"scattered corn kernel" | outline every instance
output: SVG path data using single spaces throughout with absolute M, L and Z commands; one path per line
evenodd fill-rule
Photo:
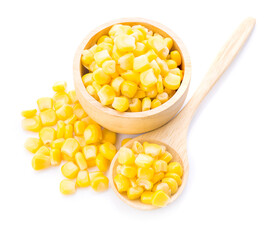
M 54 87 L 52 87 L 55 92 L 64 92 L 67 86 L 67 83 L 63 81 L 57 81 L 59 82 L 55 82 L 53 86 Z
M 119 149 L 118 156 L 118 162 L 121 164 L 127 165 L 131 165 L 135 163 L 135 156 L 132 150 L 128 148 L 124 147 L 122 147 Z
M 66 139 L 74 137 L 73 136 L 73 125 L 69 124 L 68 123 L 65 127 L 64 138 Z
M 77 186 L 82 187 L 86 187 L 90 186 L 90 181 L 89 174 L 87 170 L 82 170 L 84 171 L 79 171 L 77 177 L 76 182 Z
M 115 97 L 113 102 L 112 105 L 113 108 L 121 112 L 125 112 L 129 107 L 129 102 L 127 98 L 125 97 Z
M 42 111 L 48 109 L 52 109 L 53 107 L 53 102 L 52 98 L 46 97 L 42 97 L 44 98 L 40 98 L 37 100 L 37 104 L 40 111 Z
M 152 197 L 152 205 L 159 207 L 163 207 L 166 206 L 170 198 L 169 197 L 164 191 L 160 190 L 159 190 L 155 192 L 154 193 Z
M 103 175 L 99 175 L 99 176 L 94 177 L 92 181 L 91 182 L 91 186 L 95 191 L 99 192 L 107 190 L 107 189 L 109 185 L 109 181 L 107 177 Z
M 45 110 L 41 112 L 40 113 L 40 118 L 43 126 L 53 126 L 57 123 L 57 119 L 55 111 L 52 109 L 48 109 L 46 110 Z
M 22 120 L 22 126 L 24 130 L 32 131 L 35 132 L 39 132 L 42 127 L 41 121 L 39 116 L 35 116 L 31 118 L 26 118 Z
M 154 160 L 150 155 L 144 154 L 138 154 L 138 155 L 135 160 L 135 164 L 140 167 L 145 168 L 149 168 L 152 164 Z
M 59 149 L 60 150 L 63 145 L 65 141 L 65 139 L 63 138 L 58 138 L 60 139 L 55 139 L 55 140 L 51 142 L 50 147 L 53 149 Z
M 140 168 L 142 167 L 138 168 L 137 175 L 138 178 L 143 179 L 151 180 L 152 179 L 154 175 L 154 171 L 153 168 L 149 167 L 151 168 Z
M 110 142 L 106 142 L 106 143 L 101 144 L 99 148 L 100 153 L 107 159 L 111 161 L 114 157 L 117 151 L 115 146 L 111 143 Z
M 55 148 L 56 149 L 51 149 L 50 151 L 50 155 L 51 165 L 54 166 L 60 165 L 61 161 L 61 154 L 60 150 Z
M 29 151 L 33 153 L 36 153 L 38 150 L 42 145 L 42 142 L 39 138 L 35 138 L 31 137 L 27 139 L 24 145 L 25 148 Z
M 101 127 L 97 124 L 91 124 L 88 126 L 87 127 L 84 132 L 84 137 L 86 141 L 86 144 L 92 144 L 99 143 L 101 141 L 102 137 L 102 132 Z
M 86 126 L 85 122 L 81 121 L 76 121 L 74 124 L 74 131 L 77 136 L 82 136 L 84 133 Z
M 21 112 L 21 115 L 26 118 L 30 118 L 35 116 L 37 112 L 37 110 L 35 109 L 31 109 L 33 110 L 25 110 Z
M 116 134 L 116 133 L 104 128 L 103 130 L 102 128 L 102 138 L 103 142 L 109 142 L 113 144 L 117 143 L 116 142 L 117 135 Z
M 120 171 L 120 173 L 124 176 L 129 178 L 133 178 L 135 177 L 137 173 L 137 168 L 133 166 L 131 166 L 123 165 Z
M 44 145 L 46 145 L 50 146 L 51 142 L 55 140 L 56 138 L 56 132 L 54 128 L 50 127 L 45 127 L 39 132 L 39 136 Z
M 57 123 L 57 127 L 56 134 L 57 139 L 60 138 L 64 138 L 65 132 L 65 123 L 61 120 L 60 119 Z
M 139 186 L 135 186 L 137 187 L 130 187 L 127 191 L 127 195 L 130 200 L 134 200 L 139 199 L 144 190 L 143 187 Z
M 96 165 L 100 171 L 105 172 L 107 171 L 109 167 L 109 163 L 108 159 L 106 159 L 103 155 L 99 153 L 99 155 L 98 153 L 95 160 L 96 164 Z
M 67 178 L 72 179 L 76 178 L 79 171 L 79 169 L 77 165 L 71 161 L 70 161 L 66 163 L 61 167 L 61 171 L 64 177 L 65 176 Z
M 166 177 L 162 179 L 162 183 L 166 183 L 168 184 L 170 189 L 171 189 L 171 194 L 172 194 L 176 193 L 178 189 L 178 185 L 175 179 L 173 178 L 168 177 L 167 179 Z
M 41 154 L 35 154 L 32 160 L 32 166 L 34 170 L 42 170 L 46 168 L 50 167 L 51 163 L 50 158 L 49 156 Z
M 36 155 L 43 155 L 50 156 L 50 151 L 51 151 L 47 146 L 43 146 L 41 147 L 40 147 L 36 153 Z
M 147 204 L 152 204 L 152 200 L 154 193 L 150 191 L 144 191 L 141 195 L 141 202 Z
M 117 174 L 114 178 L 115 186 L 116 184 L 117 189 L 120 193 L 128 191 L 129 187 L 130 187 L 130 183 L 129 179 L 121 174 Z
M 177 181 L 178 186 L 181 186 L 182 182 L 182 181 L 181 177 L 177 174 L 175 173 L 169 172 L 165 174 L 165 178 L 172 178 Z
M 77 140 L 73 138 L 70 138 L 66 139 L 61 149 L 61 152 L 72 158 L 73 158 L 78 151 L 79 151 L 80 147 L 80 146 Z
M 60 192 L 63 194 L 67 195 L 74 194 L 76 190 L 76 187 L 74 182 L 70 180 L 66 179 L 65 179 L 61 181 L 60 186 Z
M 75 161 L 80 170 L 84 170 L 87 169 L 87 164 L 86 159 L 85 159 L 83 154 L 81 152 L 77 152 L 75 155 Z

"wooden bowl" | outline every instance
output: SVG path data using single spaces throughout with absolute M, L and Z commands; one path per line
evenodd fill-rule
M 114 132 L 126 134 L 137 134 L 153 130 L 167 123 L 180 109 L 186 98 L 191 77 L 191 64 L 188 52 L 185 46 L 180 38 L 168 28 L 159 23 L 153 21 L 140 18 L 127 18 L 123 19 L 119 19 L 111 21 L 93 30 L 83 41 L 78 48 L 74 58 L 73 69 L 75 89 L 77 94 L 78 99 L 84 109 L 92 119 L 102 126 Z M 101 36 L 107 34 L 112 26 L 120 23 L 130 25 L 142 25 L 153 31 L 158 33 L 165 37 L 169 37 L 173 39 L 174 43 L 173 49 L 177 50 L 181 53 L 182 59 L 181 69 L 184 69 L 184 76 L 181 85 L 174 95 L 167 102 L 156 108 L 148 111 L 140 112 L 119 112 L 111 108 L 104 106 L 89 94 L 84 86 L 81 77 L 89 71 L 81 64 L 81 55 L 83 50 L 89 48 L 94 45 Z

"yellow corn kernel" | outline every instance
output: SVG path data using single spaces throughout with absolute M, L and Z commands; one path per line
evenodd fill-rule
M 118 156 L 118 161 L 120 164 L 127 165 L 133 165 L 135 162 L 135 156 L 132 150 L 126 147 L 122 147 L 119 149 Z
M 144 142 L 143 145 L 144 150 L 145 154 L 148 154 L 154 157 L 156 157 L 160 155 L 162 151 L 162 147 L 160 145 L 152 143 Z
M 128 53 L 122 56 L 118 59 L 118 63 L 123 70 L 132 70 L 133 67 L 134 55 L 133 53 Z
M 150 191 L 144 191 L 141 196 L 141 202 L 145 204 L 152 204 L 152 200 L 154 193 Z
M 145 97 L 144 99 L 143 97 L 142 104 L 142 111 L 145 111 L 150 110 L 151 106 L 151 99 L 149 97 Z
M 35 138 L 31 137 L 27 139 L 24 145 L 25 148 L 29 151 L 33 153 L 36 153 L 38 150 L 42 145 L 42 142 L 39 138 Z
M 150 50 L 145 54 L 147 57 L 149 62 L 153 62 L 152 61 L 157 59 L 158 56 L 152 48 L 151 50 Z
M 104 72 L 102 68 L 98 68 L 100 69 L 96 69 L 93 73 L 93 78 L 97 84 L 103 85 L 106 84 L 110 83 L 111 79 L 111 77 L 107 74 Z
M 156 87 L 155 85 L 152 89 L 152 90 L 146 92 L 147 97 L 151 98 L 155 98 L 157 96 L 158 92 Z
M 52 141 L 50 145 L 52 149 L 59 149 L 60 150 L 65 140 L 64 138 L 61 138 L 57 139 L 53 141 Z
M 157 88 L 157 92 L 159 93 L 163 93 L 164 89 L 163 87 L 163 83 L 161 75 L 159 75 L 157 79 L 157 85 L 156 83 Z
M 70 138 L 66 139 L 61 149 L 61 152 L 72 158 L 73 158 L 78 151 L 79 151 L 80 147 L 80 146 L 77 140 L 73 138 Z
M 133 98 L 131 101 L 131 103 L 129 105 L 131 112 L 138 112 L 142 111 L 142 103 L 140 99 L 138 98 Z
M 138 168 L 137 174 L 138 178 L 143 179 L 151 180 L 152 179 L 154 175 L 154 171 L 153 168 L 149 167 L 151 168 L 140 168 L 142 167 Z
M 25 110 L 21 112 L 21 115 L 26 118 L 31 118 L 35 116 L 37 112 L 37 110 L 35 109 L 31 109 L 33 110 Z
M 146 190 L 151 190 L 153 187 L 153 183 L 150 181 L 146 179 L 142 178 L 143 179 L 138 178 L 136 181 L 137 184 L 139 184 L 137 185 L 142 187 Z
M 102 105 L 111 105 L 113 102 L 114 98 L 116 95 L 116 94 L 113 88 L 109 85 L 104 85 L 97 94 L 98 94 L 98 96 Z
M 96 158 L 97 154 L 97 147 L 94 145 L 87 145 L 82 148 L 82 152 L 86 160 L 86 161 L 91 160 Z
M 66 154 L 62 152 L 61 151 L 62 160 L 67 161 L 75 162 L 73 161 L 75 161 L 74 157 L 71 157 Z
M 169 196 L 171 196 L 171 189 L 170 189 L 168 184 L 166 183 L 157 183 L 159 184 L 155 184 L 152 190 L 154 192 L 160 190 L 161 190 Z
M 170 177 L 166 178 L 166 177 L 162 179 L 162 183 L 166 183 L 168 184 L 170 189 L 171 189 L 171 194 L 172 194 L 176 193 L 178 189 L 178 185 L 176 180 L 173 178 Z
M 90 186 L 90 181 L 89 174 L 87 170 L 82 170 L 84 171 L 79 171 L 77 177 L 76 182 L 77 186 L 82 187 L 86 187 Z
M 117 174 L 121 174 L 122 169 L 123 165 L 117 165 L 116 172 Z
M 87 91 L 91 96 L 97 100 L 100 98 L 98 97 L 96 89 L 91 85 L 89 85 L 89 87 L 88 85 L 86 89 Z
M 79 169 L 77 165 L 71 161 L 70 161 L 66 163 L 61 167 L 61 171 L 64 177 L 65 176 L 67 178 L 72 179 L 76 178 L 79 171 Z
M 73 125 L 69 124 L 68 123 L 65 127 L 65 131 L 64 136 L 65 139 L 72 138 L 73 136 Z
M 94 54 L 94 59 L 96 63 L 99 67 L 102 67 L 102 65 L 105 61 L 110 60 L 111 60 L 111 57 L 107 49 L 105 49 L 103 50 L 98 52 Z
M 65 120 L 69 118 L 73 113 L 73 108 L 69 105 L 65 104 L 63 105 L 58 109 L 56 111 L 57 118 L 61 120 Z
M 46 110 L 45 110 L 41 112 L 40 113 L 40 118 L 43 126 L 53 126 L 57 123 L 57 119 L 55 111 L 52 109 L 48 109 Z
M 136 47 L 135 42 L 135 38 L 132 36 L 125 34 L 119 34 L 116 38 L 115 36 L 114 43 L 115 45 L 120 52 L 132 52 L 135 48 Z
M 64 92 L 67 86 L 67 83 L 64 81 L 57 81 L 59 82 L 55 82 L 52 88 L 55 92 Z
M 60 186 L 60 192 L 63 194 L 67 195 L 74 194 L 76 190 L 76 186 L 74 182 L 70 180 L 66 179 L 65 179 L 61 181 Z
M 117 136 L 116 133 L 104 128 L 103 130 L 102 128 L 102 141 L 105 142 L 109 142 L 115 145 L 116 143 Z
M 156 61 L 159 66 L 161 70 L 161 75 L 164 77 L 168 74 L 169 70 L 168 66 L 166 62 L 166 61 L 159 59 L 161 58 L 156 58 Z
M 181 77 L 177 75 L 170 73 L 168 73 L 166 77 L 164 79 L 163 83 L 166 88 L 173 90 L 175 90 L 179 88 L 181 81 Z
M 133 66 L 133 70 L 137 72 L 143 72 L 151 68 L 150 62 L 147 55 L 145 54 L 134 58 Z
M 166 47 L 165 47 L 160 51 L 158 52 L 158 56 L 162 59 L 164 60 L 168 57 L 169 53 L 169 49 Z
M 107 42 L 108 43 L 113 44 L 113 40 L 109 37 L 106 35 L 104 35 L 100 37 L 97 42 L 97 45 L 103 42 Z
M 74 131 L 77 136 L 82 136 L 86 127 L 86 126 L 85 122 L 81 121 L 76 121 L 74 124 Z
M 102 65 L 102 68 L 105 73 L 109 75 L 115 74 L 116 72 L 116 64 L 115 60 L 109 60 L 105 61 Z
M 144 40 L 144 36 L 142 32 L 141 31 L 137 29 L 133 29 L 133 33 L 130 35 L 133 36 L 136 40 L 136 41 L 140 42 Z
M 78 142 L 81 148 L 85 146 L 86 146 L 86 142 L 84 136 L 74 136 L 74 137 Z
M 173 40 L 171 38 L 167 37 L 165 39 L 164 37 L 164 42 L 166 46 L 170 51 L 173 45 Z
M 125 97 L 115 97 L 113 103 L 112 102 L 112 107 L 118 111 L 122 112 L 126 112 L 124 111 L 128 110 L 129 106 L 129 102 L 127 98 Z
M 58 103 L 58 105 L 69 104 L 71 103 L 70 99 L 67 93 L 63 92 L 57 92 L 53 97 L 54 104 Z M 57 109 L 56 106 L 55 109 Z
M 94 159 L 86 160 L 88 168 L 91 168 L 96 166 L 96 164 L 95 157 Z
M 140 154 L 136 157 L 135 162 L 135 164 L 139 167 L 143 168 L 147 168 L 151 167 L 152 164 L 154 160 L 150 155 L 144 154 Z
M 36 155 L 41 155 L 50 156 L 50 150 L 47 146 L 43 146 L 41 147 L 37 150 Z
M 178 174 L 169 172 L 165 174 L 165 178 L 172 178 L 177 181 L 178 186 L 181 186 L 182 182 L 182 180 L 180 176 Z
M 164 162 L 169 163 L 172 159 L 172 157 L 173 159 L 172 154 L 167 151 L 163 152 L 165 153 L 160 157 L 160 159 L 166 161 Z
M 54 166 L 60 165 L 61 161 L 61 154 L 60 150 L 55 148 L 56 149 L 51 149 L 50 154 L 51 165 Z
M 92 61 L 93 61 L 95 52 L 96 52 L 97 45 L 95 45 L 89 49 L 83 51 L 82 54 L 81 59 L 83 66 L 86 66 L 84 67 L 88 68 Z
M 42 97 L 44 98 L 40 98 L 37 100 L 37 104 L 40 111 L 42 111 L 48 109 L 52 109 L 53 107 L 53 102 L 52 98 L 46 97 Z
M 64 138 L 65 130 L 65 123 L 61 120 L 60 119 L 57 123 L 57 127 L 56 136 L 57 140 L 59 138 Z
M 133 149 L 134 153 L 139 154 L 139 153 L 143 153 L 144 150 L 142 144 L 140 142 L 136 141 L 135 140 L 132 146 L 132 151 Z
M 180 53 L 176 50 L 175 51 L 171 51 L 170 55 L 172 60 L 174 60 L 176 62 L 177 66 L 180 66 L 182 61 L 181 58 L 181 57 Z
M 91 183 L 94 179 L 95 178 L 100 176 L 104 176 L 103 172 L 99 171 L 95 171 L 93 172 L 89 172 L 89 176 L 90 180 Z
M 80 170 L 84 170 L 87 169 L 87 163 L 82 153 L 81 152 L 77 152 L 75 155 L 75 161 Z
M 32 166 L 34 170 L 40 170 L 50 167 L 51 164 L 50 157 L 46 155 L 40 154 L 35 154 L 32 160 Z
M 101 144 L 99 148 L 99 152 L 107 159 L 111 161 L 114 157 L 117 151 L 116 147 L 111 143 L 110 142 L 106 142 L 102 144 Z
M 122 95 L 123 95 L 129 98 L 132 98 L 135 94 L 137 90 L 137 84 L 131 81 L 124 81 L 121 85 L 121 91 Z
M 105 42 L 98 44 L 96 50 L 96 52 L 101 52 L 99 51 L 107 50 L 109 54 L 111 54 L 113 49 L 113 45 L 110 43 Z
M 69 118 L 65 120 L 65 123 L 68 124 L 74 124 L 77 120 L 78 119 L 76 115 L 74 114 L 72 114 Z
M 50 127 L 44 127 L 44 128 L 40 130 L 39 135 L 40 138 L 44 145 L 46 145 L 50 146 L 51 142 L 56 139 L 56 132 L 54 128 Z
M 135 187 L 130 187 L 127 192 L 127 195 L 130 200 L 134 200 L 139 199 L 142 194 L 144 190 L 143 187 L 137 186 Z
M 143 35 L 145 39 L 148 32 L 148 29 L 146 27 L 139 25 L 136 25 L 132 26 L 133 31 L 134 29 L 139 30 Z
M 136 182 L 136 178 L 132 178 L 128 180 L 130 180 L 130 186 L 133 187 L 137 187 L 138 186 Z
M 145 44 L 144 44 L 140 42 L 136 42 L 136 47 L 133 52 L 135 57 L 145 54 L 146 48 Z
M 113 25 L 109 32 L 109 36 L 112 38 L 116 37 L 117 35 L 122 34 L 122 33 L 127 34 L 129 35 L 133 33 L 132 28 L 129 26 L 128 25 L 116 24 L 117 25 Z
M 32 131 L 35 132 L 39 132 L 42 127 L 41 121 L 39 116 L 35 116 L 31 118 L 26 118 L 22 120 L 22 126 L 24 130 Z
M 133 166 L 122 165 L 120 172 L 122 175 L 128 178 L 134 178 L 136 176 L 137 172 L 137 168 Z
M 166 172 L 167 170 L 167 163 L 163 160 L 158 160 L 153 163 L 153 168 L 156 173 L 161 172 Z
M 171 162 L 170 164 L 169 162 L 168 168 L 168 172 L 173 173 L 175 173 L 178 174 L 181 178 L 183 174 L 183 169 L 180 163 L 178 162 Z
M 84 118 L 88 116 L 87 114 L 79 103 L 78 103 L 74 105 L 73 109 L 74 113 L 77 117 L 79 119 L 80 119 Z
M 107 171 L 109 166 L 109 162 L 108 159 L 106 159 L 103 155 L 99 153 L 98 155 L 97 153 L 97 156 L 95 160 L 96 164 L 96 165 L 100 171 L 105 172 Z
M 151 48 L 157 53 L 158 53 L 164 49 L 165 48 L 165 44 L 163 38 L 158 36 L 154 36 L 150 38 L 149 37 L 148 43 Z
M 172 69 L 177 68 L 177 64 L 174 60 L 170 59 L 169 59 L 167 60 L 166 61 L 167 65 L 169 69 Z
M 168 195 L 164 192 L 161 190 L 159 190 L 155 192 L 154 193 L 152 197 L 152 205 L 159 207 L 163 207 L 167 205 L 170 199 Z
M 146 96 L 145 90 L 144 92 L 142 89 L 138 89 L 135 95 L 134 94 L 134 98 L 140 98 L 138 99 L 143 98 Z
M 68 95 L 70 99 L 73 104 L 77 102 L 78 102 L 77 95 L 76 96 L 76 91 L 74 90 L 70 90 L 68 93 Z
M 90 64 L 88 69 L 92 72 L 93 72 L 98 69 L 99 69 L 99 67 L 95 61 L 94 61 Z
M 84 132 L 84 137 L 86 141 L 86 144 L 92 144 L 99 143 L 102 139 L 102 132 L 101 127 L 97 124 L 92 124 L 88 125 Z
M 128 191 L 129 187 L 130 187 L 130 183 L 129 179 L 121 174 L 117 174 L 114 178 L 114 182 L 116 186 L 119 193 L 120 193 Z
M 89 86 L 94 81 L 93 76 L 93 74 L 91 73 L 87 73 L 83 75 L 82 78 L 83 83 L 85 87 Z
M 90 181 L 91 185 L 91 186 L 95 191 L 99 192 L 107 190 L 109 185 L 109 181 L 107 177 L 103 175 L 100 175 L 95 177 L 94 176 L 93 180 Z
M 121 85 L 124 81 L 125 80 L 121 77 L 116 77 L 118 78 L 113 79 L 111 83 L 111 86 L 114 90 L 117 95 L 121 94 L 120 93 Z
M 121 146 L 123 146 L 133 138 L 126 138 L 121 141 Z
M 157 98 L 162 104 L 166 102 L 167 100 L 168 102 L 169 97 L 167 93 L 165 92 L 161 93 L 160 93 L 156 96 L 156 100 Z
M 164 178 L 165 174 L 162 172 L 158 172 L 160 173 L 155 173 L 152 179 L 150 180 L 154 183 L 152 184 L 155 184 L 160 181 L 160 180 Z
M 120 52 L 114 44 L 112 51 L 112 54 L 111 55 L 113 59 L 117 62 L 119 58 L 124 54 Z M 117 70 L 117 67 L 116 68 Z
M 157 107 L 161 106 L 161 104 L 160 100 L 156 99 L 154 99 L 151 103 L 151 109 L 153 109 Z
M 88 126 L 90 124 L 96 124 L 96 122 L 88 116 L 83 118 L 82 117 L 81 121 L 85 122 L 86 126 Z
M 159 66 L 156 61 L 157 60 L 154 60 L 150 62 L 151 67 L 156 77 L 160 75 L 161 71 L 160 67 Z
M 124 80 L 129 81 L 131 81 L 137 84 L 141 83 L 140 82 L 140 74 L 137 72 L 135 72 L 131 70 L 127 70 L 125 73 L 124 71 L 121 75 L 123 79 L 124 77 Z

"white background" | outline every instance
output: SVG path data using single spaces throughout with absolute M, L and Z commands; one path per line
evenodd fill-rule
M 1 105 L 0 130 L 1 139 L 0 186 L 0 239 L 131 239 L 265 239 L 269 239 L 269 118 L 268 114 L 269 88 L 268 58 L 269 54 L 269 18 L 267 1 L 234 0 L 216 1 L 181 1 L 177 0 L 153 1 L 138 0 L 134 1 L 121 0 L 101 1 L 51 1 L 14 1 L 10 0 L 0 2 L 0 23 L 1 27 L 0 48 Z M 251 15 L 257 19 L 257 24 L 249 40 L 233 63 L 201 105 L 191 125 L 188 137 L 188 151 L 190 166 L 190 174 L 187 186 L 179 199 L 167 207 L 156 211 L 146 212 L 133 209 L 121 202 L 110 189 L 104 193 L 98 194 L 89 189 L 79 189 L 75 195 L 65 197 L 59 191 L 59 183 L 62 178 L 59 167 L 36 173 L 31 167 L 31 155 L 23 147 L 25 139 L 31 135 L 21 129 L 21 110 L 36 107 L 36 98 L 52 95 L 51 85 L 58 80 L 64 80 L 68 82 L 70 89 L 73 89 L 72 68 L 73 57 L 77 47 L 89 31 L 109 20 L 121 17 L 142 17 L 158 21 L 169 27 L 181 37 L 188 49 L 191 57 L 193 70 L 189 94 L 187 100 L 191 97 L 220 48 L 243 19 Z

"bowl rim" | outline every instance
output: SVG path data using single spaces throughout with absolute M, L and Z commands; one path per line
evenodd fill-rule
M 182 97 L 187 90 L 190 82 L 192 69 L 190 57 L 187 49 L 185 45 L 181 39 L 169 28 L 162 24 L 153 20 L 143 18 L 133 17 L 131 18 L 121 18 L 112 20 L 101 25 L 96 28 L 89 33 L 83 40 L 77 49 L 74 59 L 73 64 L 73 74 L 74 80 L 78 85 L 81 91 L 81 95 L 94 107 L 107 114 L 112 115 L 115 117 L 140 119 L 144 117 L 152 117 L 169 108 Z M 181 52 L 182 57 L 184 60 L 184 75 L 180 86 L 177 90 L 175 94 L 167 101 L 160 106 L 156 108 L 147 111 L 139 112 L 120 112 L 112 108 L 103 105 L 89 94 L 86 89 L 82 81 L 81 72 L 80 70 L 81 66 L 81 56 L 82 52 L 85 48 L 90 40 L 98 34 L 99 32 L 111 27 L 116 24 L 128 24 L 128 23 L 132 24 L 135 23 L 138 25 L 143 25 L 144 24 L 152 26 L 153 28 L 157 28 L 164 32 L 176 42 Z

